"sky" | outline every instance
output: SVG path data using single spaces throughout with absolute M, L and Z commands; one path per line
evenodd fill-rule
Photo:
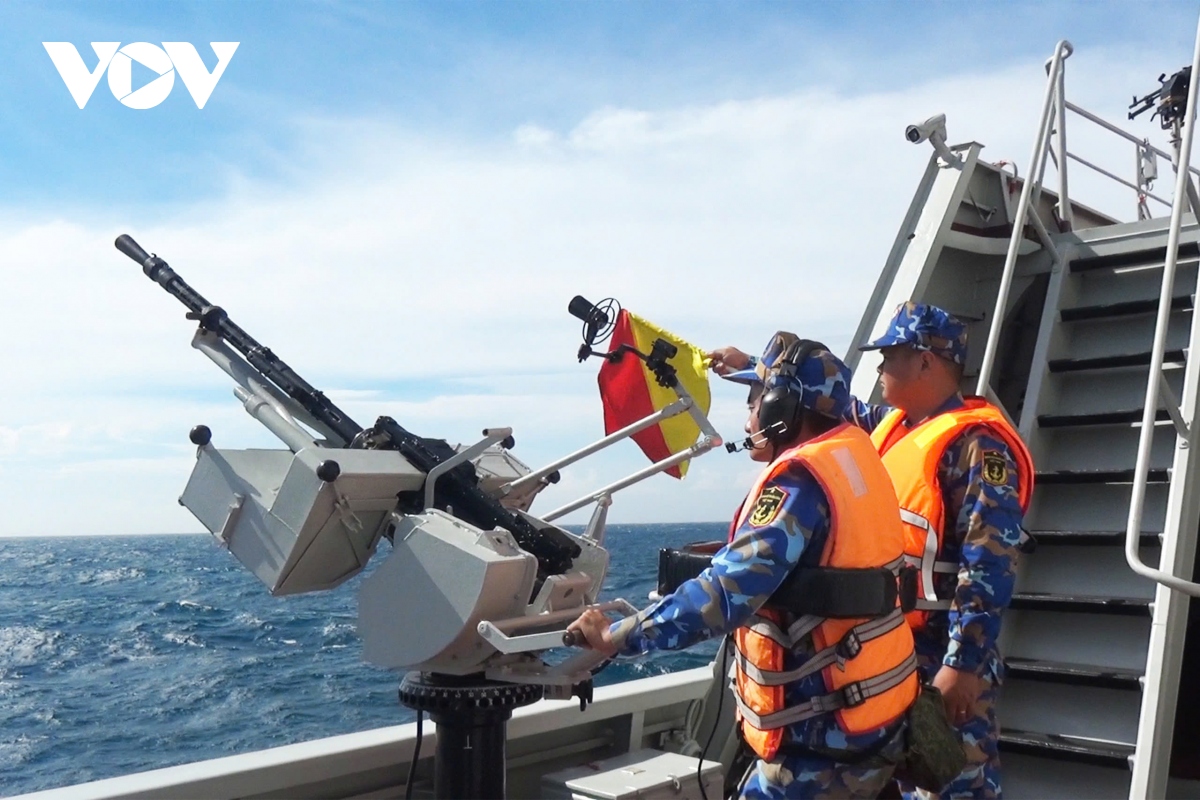
M 904 141 L 904 126 L 944 111 L 951 142 L 980 141 L 985 159 L 1027 165 L 1045 81 L 1043 63 L 1061 37 L 1074 43 L 1067 76 L 1068 98 L 1165 148 L 1165 134 L 1145 117 L 1125 122 L 1128 102 L 1191 60 L 1197 8 L 1191 3 L 641 2 L 367 3 L 309 2 L 5 3 L 0 11 L 0 282 L 3 391 L 0 395 L 0 536 L 199 532 L 200 524 L 176 502 L 195 461 L 187 430 L 207 423 L 219 448 L 282 447 L 242 410 L 225 375 L 189 346 L 193 327 L 179 306 L 111 245 L 118 234 L 129 233 L 364 425 L 385 413 L 421 435 L 472 443 L 483 427 L 513 426 L 518 458 L 536 467 L 603 436 L 595 362 L 576 363 L 580 325 L 565 312 L 570 297 L 610 298 L 706 349 L 731 344 L 755 353 L 776 329 L 790 329 L 844 353 L 932 151 Z M 211 42 L 239 43 L 202 109 L 179 77 L 161 104 L 141 109 L 124 106 L 103 77 L 80 110 L 42 42 L 71 42 L 89 71 L 98 66 L 91 42 L 191 42 L 209 71 L 218 64 Z M 613 523 L 715 521 L 731 517 L 757 468 L 742 456 L 719 451 L 697 459 L 683 482 L 661 475 L 616 496 L 609 516 Z M 645 465 L 641 453 L 628 441 L 570 469 L 533 506 L 544 513 Z M 1074 123 L 1071 148 L 1125 176 L 1133 171 L 1131 146 Z M 1072 174 L 1073 196 L 1122 218 L 1134 216 L 1133 198 L 1080 171 Z M 745 420 L 744 391 L 714 380 L 711 419 L 727 440 L 738 438 Z M 132 90 L 158 76 L 134 61 Z

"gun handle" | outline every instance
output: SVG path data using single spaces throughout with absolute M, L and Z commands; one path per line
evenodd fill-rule
M 145 266 L 146 262 L 150 260 L 151 256 L 128 234 L 122 234 L 116 239 L 115 244 L 116 248 L 141 266 Z

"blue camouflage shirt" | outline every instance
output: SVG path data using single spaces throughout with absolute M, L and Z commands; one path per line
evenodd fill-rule
M 613 640 L 622 643 L 621 655 L 637 655 L 655 649 L 680 649 L 745 625 L 797 565 L 817 565 L 830 531 L 829 502 L 816 480 L 801 466 L 795 465 L 763 485 L 761 492 L 782 492 L 785 496 L 774 515 L 762 525 L 753 525 L 749 514 L 730 542 L 713 556 L 711 565 L 696 578 L 683 583 L 676 591 L 633 616 L 612 625 Z M 889 732 L 885 729 L 854 736 L 843 734 L 831 714 L 790 726 L 791 741 L 828 748 L 858 750 L 871 747 Z M 829 691 L 820 672 L 785 686 L 785 703 L 792 707 Z M 811 633 L 785 659 L 784 670 L 798 669 L 816 652 Z M 745 498 L 747 503 L 757 504 L 757 496 Z
M 959 574 L 935 574 L 935 588 L 939 597 L 953 599 L 949 612 L 931 612 L 926 630 L 915 633 L 918 654 L 924 666 L 938 663 L 979 674 L 987 667 L 999 678 L 1002 668 L 997 644 L 1002 613 L 1011 601 L 1022 533 L 1023 515 L 1019 500 L 1019 477 L 1015 461 L 1006 443 L 984 424 L 969 427 L 947 445 L 937 469 L 942 494 L 947 525 L 938 559 L 959 562 Z M 893 408 L 883 405 L 871 405 L 853 398 L 847 419 L 870 433 Z M 1006 461 L 1005 479 L 997 484 L 985 476 L 983 468 L 984 455 L 995 458 L 997 454 Z M 962 395 L 954 395 L 934 415 L 963 406 Z

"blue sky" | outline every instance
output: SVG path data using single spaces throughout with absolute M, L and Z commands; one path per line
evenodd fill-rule
M 1190 60 L 1196 8 L 1189 3 L 893 3 L 867 2 L 7 3 L 0 10 L 0 268 L 9 389 L 0 400 L 0 481 L 27 501 L 0 519 L 0 534 L 153 532 L 198 529 L 174 501 L 191 467 L 185 430 L 203 420 L 223 446 L 274 446 L 234 403 L 223 375 L 188 348 L 191 324 L 110 243 L 124 231 L 167 258 L 193 285 L 364 421 L 386 412 L 421 433 L 469 439 L 484 425 L 515 425 L 520 457 L 539 464 L 601 435 L 593 367 L 574 364 L 577 326 L 563 311 L 571 295 L 609 296 L 707 348 L 735 342 L 752 351 L 781 326 L 845 347 L 930 153 L 903 142 L 904 125 L 945 110 L 952 141 L 981 140 L 987 158 L 1027 160 L 1044 80 L 1041 65 L 1060 37 L 1075 43 L 1067 75 L 1071 98 L 1119 123 L 1130 98 Z M 91 41 L 192 42 L 211 70 L 211 41 L 241 42 L 204 109 L 198 110 L 180 82 L 160 106 L 140 111 L 120 105 L 102 79 L 84 110 L 77 109 L 42 44 L 70 41 L 92 68 Z M 699 461 L 682 485 L 663 478 L 614 505 L 616 521 L 709 520 L 727 517 L 754 468 L 719 452 Z M 632 447 L 610 453 L 555 487 L 542 510 L 642 465 Z M 742 426 L 741 392 L 714 385 L 714 422 L 731 439 Z M 1097 142 L 1091 155 L 1124 173 L 1133 159 L 1111 142 Z M 1163 144 L 1158 127 L 1142 118 L 1129 127 Z
M 442 2 L 432 3 L 224 2 L 8 3 L 0 39 L 9 60 L 0 77 L 0 141 L 9 157 L 0 162 L 0 179 L 12 201 L 53 207 L 65 202 L 153 205 L 222 193 L 231 172 L 284 180 L 301 144 L 297 126 L 318 119 L 386 118 L 400 126 L 463 142 L 494 138 L 531 119 L 552 128 L 568 127 L 593 109 L 706 103 L 786 92 L 798 85 L 822 85 L 841 93 L 868 94 L 954 71 L 978 71 L 1045 54 L 1066 30 L 1077 46 L 1120 45 L 1161 52 L 1189 38 L 1188 3 L 933 3 L 852 1 L 826 3 Z M 242 42 L 210 105 L 199 114 L 181 87 L 149 114 L 124 108 L 109 95 L 103 82 L 84 112 L 74 107 L 40 43 L 47 40 L 73 42 L 93 67 L 88 41 L 193 41 L 211 69 L 215 60 L 205 41 Z

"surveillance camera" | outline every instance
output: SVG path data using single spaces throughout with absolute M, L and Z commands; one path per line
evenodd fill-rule
M 940 134 L 940 138 L 944 140 L 945 136 L 945 126 L 946 118 L 944 113 L 929 118 L 920 124 L 910 125 L 906 128 L 905 133 L 906 139 L 915 145 L 927 140 L 932 136 Z

